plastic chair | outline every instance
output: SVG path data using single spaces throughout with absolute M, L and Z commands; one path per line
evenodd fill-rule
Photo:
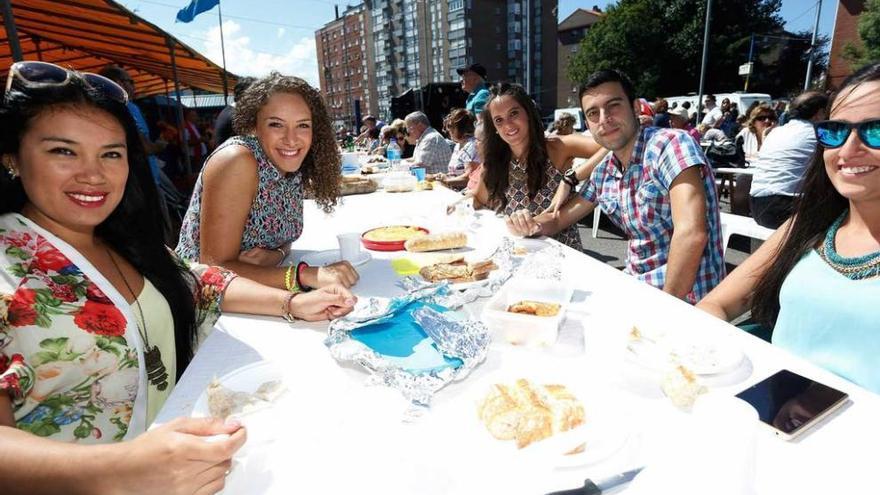
M 735 234 L 757 239 L 764 240 L 768 239 L 776 230 L 758 225 L 753 218 L 721 212 L 721 227 L 723 247 L 723 251 L 726 252 L 730 237 Z

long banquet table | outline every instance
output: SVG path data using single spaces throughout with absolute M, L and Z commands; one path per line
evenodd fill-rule
M 201 347 L 156 420 L 157 425 L 179 416 L 189 416 L 209 381 L 253 363 L 268 361 L 281 372 L 294 401 L 267 423 L 249 422 L 249 442 L 240 464 L 231 473 L 225 493 L 309 493 L 414 494 L 542 493 L 581 485 L 586 477 L 600 477 L 675 455 L 676 430 L 687 427 L 689 414 L 675 409 L 663 395 L 656 380 L 625 358 L 626 335 L 631 327 L 699 330 L 728 339 L 742 348 L 747 359 L 734 371 L 707 381 L 711 395 L 732 395 L 784 367 L 850 393 L 851 403 L 796 441 L 785 442 L 761 427 L 753 444 L 754 492 L 759 494 L 862 493 L 876 491 L 874 455 L 880 442 L 880 397 L 753 337 L 584 254 L 565 248 L 566 279 L 578 289 L 555 346 L 539 350 L 523 349 L 495 340 L 486 361 L 465 379 L 448 385 L 435 396 L 432 409 L 419 419 L 403 421 L 405 405 L 397 391 L 366 385 L 367 373 L 360 368 L 335 362 L 324 345 L 327 324 L 287 323 L 280 319 L 225 314 Z M 518 376 L 554 380 L 591 391 L 584 401 L 588 422 L 594 405 L 612 411 L 627 432 L 620 448 L 586 466 L 561 468 L 546 458 L 518 454 L 512 445 L 495 445 L 477 419 L 476 404 L 490 382 Z M 490 245 L 505 234 L 503 222 L 488 211 L 447 217 L 443 207 L 455 199 L 455 194 L 442 188 L 432 191 L 393 194 L 383 192 L 347 197 L 332 215 L 325 215 L 312 202 L 307 203 L 303 236 L 293 245 L 295 258 L 306 251 L 336 248 L 336 234 L 390 224 L 418 224 L 432 229 L 466 228 L 474 244 Z M 372 253 L 373 260 L 360 267 L 361 281 L 352 289 L 361 297 L 402 294 L 389 260 L 400 253 Z M 744 461 L 730 457 L 721 442 L 698 454 L 703 464 Z M 465 307 L 465 314 L 478 318 L 485 299 Z M 728 486 L 706 487 L 705 493 L 733 493 Z M 677 493 L 670 485 L 652 493 Z

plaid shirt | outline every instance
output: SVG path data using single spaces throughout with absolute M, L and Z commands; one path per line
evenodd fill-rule
M 709 239 L 702 255 L 693 289 L 685 296 L 688 302 L 695 303 L 721 282 L 725 272 L 721 235 L 719 206 L 713 171 L 699 146 L 685 131 L 649 127 L 641 130 L 633 151 L 629 166 L 623 172 L 617 158 L 611 153 L 597 166 L 581 193 L 587 201 L 598 204 L 617 226 L 625 232 L 629 240 L 625 271 L 660 289 L 664 288 L 671 241 L 674 228 L 669 190 L 676 177 L 690 167 L 700 167 L 707 203 L 707 228 Z
M 430 174 L 443 173 L 447 172 L 448 167 L 452 153 L 452 148 L 441 134 L 431 127 L 428 127 L 419 138 L 415 146 L 413 157 L 413 161 L 426 168 L 426 173 Z

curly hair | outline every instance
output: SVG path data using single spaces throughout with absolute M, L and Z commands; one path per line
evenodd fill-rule
M 459 134 L 464 136 L 473 135 L 475 128 L 475 118 L 473 114 L 467 110 L 462 108 L 457 108 L 452 110 L 444 119 L 444 127 L 449 131 L 454 128 Z
M 234 131 L 239 135 L 254 135 L 256 128 L 258 112 L 264 107 L 272 95 L 276 93 L 297 94 L 304 99 L 311 113 L 313 132 L 312 143 L 300 169 L 307 197 L 313 197 L 325 212 L 330 212 L 337 203 L 341 190 L 341 156 L 337 145 L 333 128 L 323 100 L 319 92 L 301 78 L 283 75 L 273 70 L 269 75 L 254 82 L 236 102 L 236 110 L 233 120 Z

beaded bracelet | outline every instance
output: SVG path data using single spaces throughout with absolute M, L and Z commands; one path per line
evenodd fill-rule
M 281 311 L 281 315 L 287 322 L 292 323 L 298 319 L 292 315 L 290 311 L 290 304 L 293 298 L 299 294 L 299 292 L 294 292 L 290 291 L 287 295 L 282 306 Z
M 292 293 L 297 293 L 301 291 L 301 287 L 299 283 L 298 265 L 289 265 L 285 273 L 285 286 L 286 290 Z M 294 277 L 292 275 L 295 269 L 297 273 Z

